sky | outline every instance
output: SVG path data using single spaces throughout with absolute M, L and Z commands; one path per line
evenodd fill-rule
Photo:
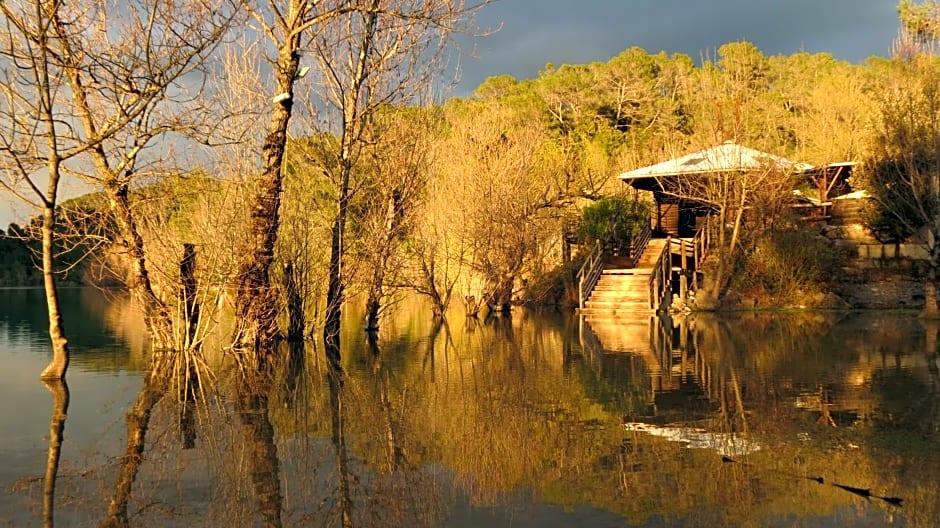
M 765 55 L 790 54 L 801 51 L 830 53 L 839 59 L 858 63 L 871 56 L 887 56 L 898 29 L 896 0 L 496 0 L 477 15 L 477 24 L 484 29 L 496 30 L 492 34 L 475 40 L 475 55 L 460 58 L 460 81 L 453 94 L 467 97 L 486 77 L 508 74 L 520 79 L 535 77 L 546 64 L 580 64 L 607 60 L 629 47 L 638 46 L 650 52 L 684 53 L 697 61 L 704 56 L 714 57 L 718 47 L 727 42 L 746 40 L 755 44 Z M 0 227 L 4 228 L 12 221 L 22 222 L 28 211 L 0 192 Z
M 478 13 L 477 22 L 481 28 L 499 28 L 495 33 L 477 41 L 476 57 L 461 58 L 461 77 L 455 93 L 459 96 L 469 95 L 486 77 L 508 74 L 520 79 L 535 77 L 546 64 L 581 64 L 607 60 L 629 47 L 638 46 L 649 52 L 683 53 L 698 61 L 702 56 L 714 57 L 718 47 L 727 42 L 746 40 L 756 45 L 765 55 L 792 54 L 796 52 L 827 52 L 839 59 L 858 63 L 871 56 L 887 56 L 898 32 L 897 0 L 497 0 Z

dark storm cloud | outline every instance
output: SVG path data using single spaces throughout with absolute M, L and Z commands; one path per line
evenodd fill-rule
M 499 0 L 483 10 L 477 20 L 483 27 L 495 27 L 502 22 L 501 31 L 478 42 L 478 59 L 462 59 L 462 79 L 459 90 L 465 95 L 489 75 L 510 74 L 518 78 L 533 78 L 549 61 L 556 64 L 604 61 L 630 46 L 639 46 L 651 52 L 685 53 L 697 61 L 703 56 L 714 56 L 716 48 L 725 43 L 742 40 L 753 42 L 767 55 L 790 54 L 803 50 L 810 52 L 828 52 L 840 59 L 857 62 L 874 55 L 886 56 L 897 31 L 896 0 L 527 0 Z

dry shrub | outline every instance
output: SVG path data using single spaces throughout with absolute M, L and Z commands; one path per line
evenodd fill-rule
M 782 302 L 787 304 L 802 300 L 808 295 L 828 292 L 831 281 L 839 276 L 843 258 L 839 250 L 832 245 L 831 241 L 814 233 L 796 230 L 774 232 L 756 241 L 754 249 L 741 260 L 739 270 L 733 282 L 733 287 L 742 293 L 778 304 Z

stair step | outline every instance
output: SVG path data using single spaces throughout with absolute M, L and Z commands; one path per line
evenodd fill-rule
M 621 315 L 628 315 L 632 316 L 639 314 L 653 313 L 653 309 L 637 307 L 613 309 L 603 308 L 589 308 L 587 307 L 579 310 L 579 314 L 586 315 L 600 315 L 604 316 Z
M 649 310 L 649 306 L 648 301 L 636 301 L 636 302 L 589 304 L 586 303 L 584 309 L 607 311 L 628 310 Z
M 622 293 L 628 293 L 640 291 L 645 292 L 649 291 L 649 286 L 645 284 L 624 285 L 620 284 L 609 284 L 601 286 L 594 286 L 594 293 L 605 292 Z

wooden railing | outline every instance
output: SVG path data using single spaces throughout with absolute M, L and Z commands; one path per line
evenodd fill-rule
M 634 267 L 636 266 L 645 249 L 651 238 L 652 232 L 649 222 L 644 224 L 644 228 L 636 235 L 632 238 L 630 246 L 630 258 Z
M 672 244 L 671 237 L 669 237 L 651 271 L 649 282 L 649 308 L 655 311 L 659 311 L 668 307 L 668 301 L 670 301 L 672 268 L 671 249 Z
M 692 289 L 697 290 L 699 286 L 698 281 L 699 272 L 701 263 L 707 255 L 712 243 L 714 227 L 714 220 L 709 218 L 706 222 L 704 227 L 698 231 L 692 241 L 693 257 L 693 264 L 695 272 L 692 275 Z
M 712 235 L 714 228 L 713 222 L 709 220 L 696 234 L 691 241 L 679 238 L 670 240 L 672 255 L 679 255 L 679 294 L 681 299 L 686 300 L 690 290 L 694 291 L 698 289 L 701 263 L 707 254 L 712 243 Z
M 602 244 L 598 239 L 595 244 L 578 273 L 579 291 L 579 308 L 583 309 L 588 296 L 597 282 L 603 269 L 603 253 Z

